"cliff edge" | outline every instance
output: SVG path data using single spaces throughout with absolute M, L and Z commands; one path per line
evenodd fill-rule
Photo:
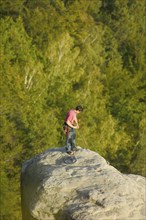
M 66 164 L 67 155 L 64 148 L 52 148 L 24 163 L 22 167 L 21 178 L 22 210 L 23 220 L 142 220 L 146 219 L 146 178 L 142 177 L 143 176 L 128 174 L 130 175 L 123 174 L 112 166 L 107 164 L 106 160 L 97 153 L 90 150 L 78 147 L 78 151 L 75 153 L 77 160 L 75 163 Z

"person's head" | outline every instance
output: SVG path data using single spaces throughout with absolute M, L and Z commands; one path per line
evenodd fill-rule
M 79 113 L 83 111 L 83 107 L 79 105 L 77 106 L 76 107 L 76 112 Z

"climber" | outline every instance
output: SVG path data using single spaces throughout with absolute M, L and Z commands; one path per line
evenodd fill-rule
M 74 109 L 71 109 L 67 114 L 65 118 L 64 124 L 63 128 L 64 126 L 64 131 L 66 135 L 66 152 L 71 155 L 75 154 L 74 153 L 77 149 L 75 145 L 75 140 L 76 136 L 75 129 L 79 129 L 79 126 L 78 121 L 76 116 L 78 116 L 76 115 L 83 111 L 83 107 L 79 105 Z

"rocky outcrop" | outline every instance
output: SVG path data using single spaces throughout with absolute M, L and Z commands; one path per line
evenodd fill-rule
M 95 152 L 85 149 L 79 147 L 77 152 L 75 153 L 77 160 L 75 163 L 66 164 L 67 158 L 64 148 L 57 148 L 51 149 L 35 157 L 23 164 L 21 179 L 22 205 L 22 212 L 23 220 L 142 220 L 146 219 L 146 187 L 146 180 L 144 177 L 136 175 L 129 175 L 123 174 L 107 163 L 105 159 Z

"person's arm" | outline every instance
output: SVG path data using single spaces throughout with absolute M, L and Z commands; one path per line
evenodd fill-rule
M 68 126 L 69 124 L 69 127 L 77 129 L 75 128 L 78 128 L 78 123 L 76 126 L 72 125 L 70 121 L 68 119 L 66 122 Z M 76 122 L 76 121 L 75 120 L 75 122 Z
M 76 120 L 74 120 L 76 124 L 77 128 L 79 128 L 79 126 L 78 121 L 76 116 L 75 119 Z

